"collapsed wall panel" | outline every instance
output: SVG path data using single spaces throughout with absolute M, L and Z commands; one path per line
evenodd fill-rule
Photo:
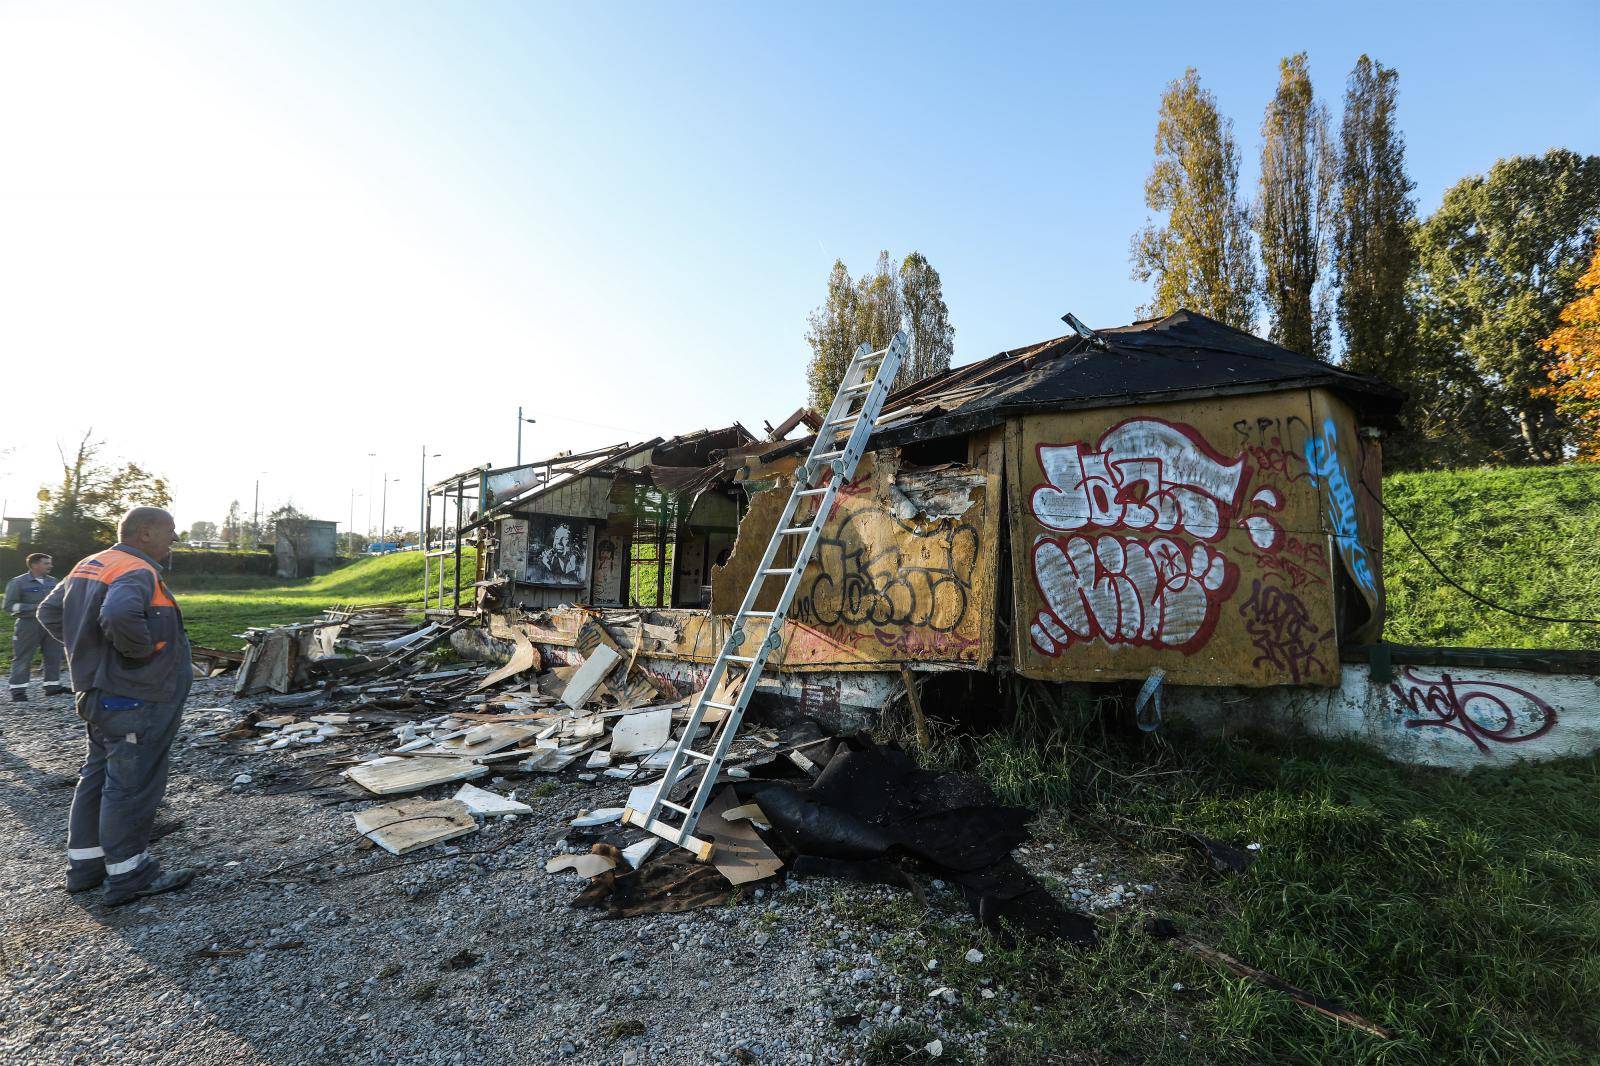
M 1013 419 L 1008 426 L 1014 605 L 1014 660 L 1024 676 L 1061 681 L 1134 680 L 1160 668 L 1174 684 L 1259 686 L 1281 684 L 1335 686 L 1340 679 L 1337 599 L 1343 568 L 1381 589 L 1381 565 L 1370 523 L 1351 491 L 1361 477 L 1353 417 L 1338 399 L 1301 390 L 1173 403 L 1042 414 Z M 1367 626 L 1381 626 L 1381 603 L 1374 597 Z M 1339 552 L 1328 534 L 1330 520 L 1345 539 Z
M 784 632 L 784 644 L 771 661 L 778 669 L 879 669 L 903 663 L 939 663 L 983 669 L 993 660 L 1003 446 L 999 431 L 971 438 L 967 462 L 920 467 L 907 463 L 899 450 L 889 449 L 864 457 L 856 476 L 840 493 L 802 578 Z M 789 477 L 779 477 L 773 488 L 755 494 L 726 565 L 713 569 L 711 615 L 732 615 L 751 580 L 789 492 Z M 777 581 L 770 581 L 756 609 L 771 609 L 780 590 Z M 791 564 L 795 548 L 785 545 L 774 566 Z

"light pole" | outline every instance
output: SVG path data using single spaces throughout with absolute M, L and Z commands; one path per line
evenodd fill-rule
M 391 480 L 384 471 L 383 480 L 382 504 L 380 511 L 380 521 L 379 538 L 386 543 L 386 520 L 387 486 Z M 398 483 L 403 479 L 396 477 L 392 481 Z
M 522 461 L 522 427 L 524 422 L 531 424 L 535 424 L 536 420 L 532 418 L 526 418 L 523 414 L 523 407 L 519 404 L 517 415 L 517 436 L 516 465 L 520 466 Z
M 356 497 L 361 494 L 352 488 L 350 495 L 350 505 L 349 522 L 347 526 L 347 539 L 348 551 L 352 558 L 355 554 L 354 549 L 354 530 L 353 526 L 354 516 L 354 506 Z
M 375 457 L 376 453 L 367 453 L 369 459 L 368 482 L 367 498 L 368 502 L 367 525 L 366 527 L 369 544 L 372 539 L 372 534 L 371 493 L 372 469 L 373 465 L 372 461 Z
M 270 472 L 264 471 L 259 471 L 254 484 L 254 497 L 252 527 L 252 532 L 255 539 L 255 547 L 259 549 L 261 538 L 261 528 L 259 520 L 260 490 L 260 476 Z
M 419 514 L 419 548 L 426 552 L 427 544 L 427 497 L 426 462 L 429 457 L 438 458 L 443 453 L 434 453 L 430 456 L 424 443 L 421 447 L 421 458 Z

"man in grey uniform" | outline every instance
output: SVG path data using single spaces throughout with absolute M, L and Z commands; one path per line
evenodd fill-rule
M 34 553 L 27 556 L 28 571 L 11 579 L 5 587 L 3 606 L 5 613 L 15 618 L 9 684 L 12 701 L 26 701 L 33 658 L 38 654 L 43 657 L 44 695 L 59 695 L 68 691 L 59 681 L 63 645 L 42 629 L 36 618 L 37 606 L 57 583 L 50 575 L 52 560 L 48 554 Z
M 74 794 L 68 828 L 68 891 L 78 892 L 106 883 L 105 903 L 112 906 L 183 887 L 195 876 L 192 870 L 163 870 L 148 851 L 157 806 L 166 789 L 170 752 L 192 677 L 191 653 L 179 610 L 159 574 L 177 537 L 171 514 L 157 508 L 135 507 L 121 519 L 118 544 L 81 561 L 38 607 L 38 622 L 64 644 L 79 716 L 87 723 L 88 755 Z

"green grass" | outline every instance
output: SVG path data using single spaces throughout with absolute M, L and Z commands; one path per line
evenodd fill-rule
M 1600 464 L 1578 464 L 1547 468 L 1494 468 L 1395 475 L 1385 478 L 1384 499 L 1446 572 L 1470 589 L 1495 602 L 1537 614 L 1573 618 L 1600 618 Z M 1600 626 L 1532 622 L 1480 606 L 1438 578 L 1391 520 L 1385 527 L 1384 579 L 1389 603 L 1385 637 L 1395 642 L 1493 647 L 1600 649 Z
M 252 626 L 266 626 L 307 620 L 336 605 L 394 603 L 421 608 L 421 556 L 414 551 L 358 560 L 320 577 L 287 582 L 274 578 L 236 575 L 210 576 L 176 573 L 169 584 L 183 614 L 191 642 L 203 646 L 235 648 L 242 643 L 234 636 Z M 0 625 L 0 662 L 10 662 L 11 627 Z M 464 584 L 471 581 L 476 557 L 469 551 L 463 555 Z
M 1312 1014 L 1275 992 L 1227 975 L 1142 934 L 1140 913 L 1111 921 L 1105 942 L 1089 951 L 1042 943 L 1008 951 L 990 943 L 979 967 L 946 966 L 939 981 L 957 988 L 976 1022 L 995 1007 L 978 999 L 980 976 L 1018 992 L 1021 1001 L 988 1049 L 991 1062 L 1100 1061 L 1327 1063 L 1593 1063 L 1600 1060 L 1600 757 L 1469 774 L 1397 766 L 1353 746 L 1283 741 L 1259 736 L 1126 738 L 1105 734 L 1092 707 L 1046 709 L 1026 701 L 1024 717 L 1006 732 L 948 742 L 934 761 L 974 770 L 995 783 L 1004 800 L 1043 809 L 1041 840 L 1055 843 L 1063 870 L 1085 856 L 1101 856 L 1133 882 L 1158 884 L 1147 912 L 1172 917 L 1190 934 L 1252 965 L 1344 1005 L 1398 1035 L 1387 1042 Z M 917 914 L 907 898 L 904 913 L 877 916 L 908 980 L 928 957 L 957 960 L 974 941 L 969 921 Z M 1159 827 L 1177 826 L 1234 844 L 1261 843 L 1259 858 L 1246 874 L 1217 877 L 1177 835 L 1130 826 L 1124 819 Z

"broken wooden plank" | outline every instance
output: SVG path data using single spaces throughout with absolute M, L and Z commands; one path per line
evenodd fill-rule
M 359 831 L 391 854 L 402 855 L 429 845 L 475 832 L 478 826 L 464 802 L 455 799 L 430 801 L 408 800 L 369 809 L 355 814 L 355 821 Z
M 513 637 L 515 648 L 509 661 L 477 684 L 475 691 L 481 691 L 511 677 L 531 669 L 536 671 L 542 666 L 542 656 L 525 635 L 517 632 Z
M 442 752 L 475 757 L 490 754 L 516 745 L 537 734 L 541 728 L 537 725 L 494 722 L 476 726 L 460 735 L 437 744 L 438 750 Z
M 545 870 L 552 874 L 565 870 L 572 870 L 587 878 L 592 879 L 615 868 L 616 862 L 608 856 L 592 853 L 585 854 L 567 854 L 556 856 L 546 862 Z
M 374 795 L 390 795 L 416 791 L 435 785 L 477 778 L 488 773 L 490 769 L 466 758 L 442 757 L 423 759 L 407 759 L 389 757 L 351 767 L 345 771 L 345 776 Z
M 700 832 L 713 838 L 715 844 L 710 861 L 734 886 L 774 876 L 783 865 L 782 861 L 768 848 L 748 820 L 727 820 L 726 815 L 738 802 L 733 789 L 724 787 L 706 806 L 700 825 Z
M 1391 1030 L 1371 1022 L 1340 1004 L 1324 998 L 1241 961 L 1191 937 L 1179 936 L 1173 941 L 1184 951 L 1196 957 L 1221 966 L 1238 976 L 1251 980 L 1286 995 L 1295 1002 L 1319 1014 L 1377 1037 L 1392 1040 L 1396 1036 Z
M 511 797 L 502 796 L 478 787 L 470 783 L 464 783 L 452 798 L 465 804 L 470 813 L 477 815 L 491 816 L 499 816 L 531 813 L 532 807 Z
M 575 709 L 581 708 L 605 679 L 606 675 L 621 661 L 621 655 L 613 648 L 604 644 L 599 644 L 573 675 L 561 697 L 566 705 Z

